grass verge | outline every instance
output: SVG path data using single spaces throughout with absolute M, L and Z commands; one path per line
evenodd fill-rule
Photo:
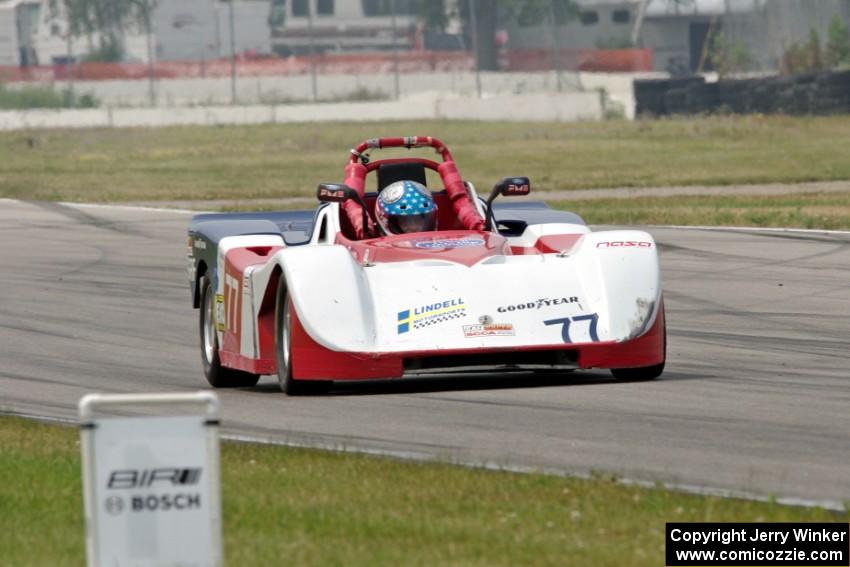
M 448 565 L 660 565 L 664 556 L 664 525 L 666 521 L 747 521 L 770 522 L 850 520 L 850 515 L 764 503 L 687 495 L 660 489 L 626 487 L 604 478 L 586 480 L 495 472 L 437 464 L 424 464 L 338 453 L 231 443 L 222 444 L 222 477 L 225 555 L 229 565 Z M 78 434 L 77 430 L 0 415 L 0 543 L 4 564 L 23 566 L 84 565 L 83 523 Z
M 41 131 L 0 133 L 0 196 L 24 199 L 78 201 L 114 201 L 242 199 L 313 195 L 318 181 L 340 181 L 349 148 L 361 140 L 379 135 L 431 134 L 442 138 L 451 148 L 465 177 L 484 189 L 504 175 L 529 175 L 536 190 L 768 183 L 850 179 L 850 163 L 845 152 L 850 143 L 850 116 L 818 118 L 736 116 L 648 121 L 560 124 L 456 121 L 344 123 L 216 127 L 177 127 L 156 129 Z
M 10 89 L 0 82 L 0 110 L 60 109 L 69 108 L 94 108 L 98 106 L 98 100 L 90 94 L 78 95 L 69 90 L 57 90 L 50 86 L 18 86 Z
M 837 230 L 850 228 L 850 191 L 843 193 L 834 193 L 774 196 L 677 197 L 562 201 L 549 204 L 554 207 L 578 212 L 589 224 L 644 225 L 651 224 L 666 225 L 776 227 Z

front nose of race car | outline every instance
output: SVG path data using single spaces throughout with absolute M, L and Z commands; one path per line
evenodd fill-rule
M 296 308 L 305 329 L 311 338 L 328 350 L 368 354 L 462 351 L 550 349 L 596 343 L 619 343 L 640 337 L 650 329 L 660 306 L 660 278 L 654 241 L 646 233 L 631 231 L 588 234 L 569 255 L 492 256 L 472 266 L 436 260 L 422 260 L 362 266 L 353 261 L 347 251 L 333 251 L 342 247 L 325 247 L 325 261 L 308 263 L 324 267 L 322 276 L 303 284 L 307 267 L 288 261 L 286 271 L 299 281 L 290 284 Z

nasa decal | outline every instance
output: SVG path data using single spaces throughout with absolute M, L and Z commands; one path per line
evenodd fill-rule
M 445 249 L 464 248 L 482 246 L 486 243 L 482 238 L 447 238 L 445 239 L 440 239 L 418 240 L 413 243 L 416 248 L 423 249 Z

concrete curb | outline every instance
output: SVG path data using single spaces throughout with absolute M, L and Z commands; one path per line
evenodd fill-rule
M 340 121 L 428 120 L 488 120 L 566 122 L 603 119 L 603 100 L 598 92 L 573 92 L 556 94 L 500 95 L 481 98 L 438 96 L 425 96 L 395 101 L 277 105 L 187 107 L 181 108 L 116 108 L 8 111 L 0 112 L 0 132 L 38 129 L 156 127 L 194 125 L 232 125 L 302 123 Z

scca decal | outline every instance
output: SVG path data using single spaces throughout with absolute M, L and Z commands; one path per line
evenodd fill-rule
M 514 336 L 514 328 L 512 324 L 497 324 L 491 323 L 487 324 L 467 325 L 463 326 L 463 330 L 465 338 L 473 338 L 495 336 Z
M 653 242 L 643 241 L 613 241 L 609 242 L 601 242 L 597 243 L 596 248 L 630 248 L 634 247 L 643 248 L 653 248 Z

